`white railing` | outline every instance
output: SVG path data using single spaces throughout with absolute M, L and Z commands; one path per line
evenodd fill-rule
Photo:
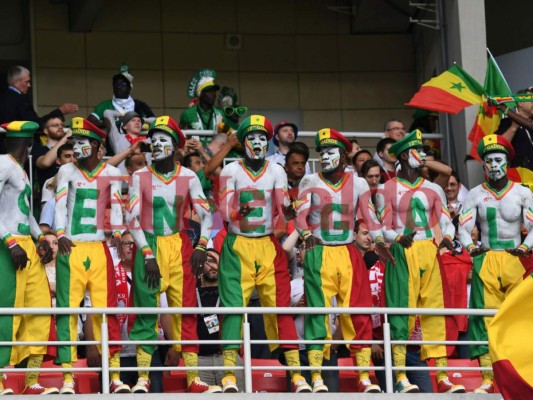
M 411 344 L 415 345 L 430 344 L 461 345 L 487 345 L 487 341 L 409 341 L 391 340 L 388 315 L 467 315 L 494 316 L 497 310 L 491 309 L 440 309 L 418 308 L 385 308 L 369 307 L 365 308 L 317 307 L 313 308 L 273 307 L 242 307 L 162 308 L 152 308 L 132 307 L 128 308 L 0 308 L 0 315 L 43 315 L 98 314 L 103 315 L 101 341 L 66 341 L 44 342 L 33 341 L 21 342 L 6 341 L 0 343 L 3 346 L 52 345 L 91 345 L 100 344 L 102 349 L 101 368 L 69 368 L 64 371 L 102 371 L 102 393 L 109 394 L 109 371 L 140 371 L 140 367 L 109 368 L 109 345 L 128 343 L 154 345 L 163 343 L 159 341 L 109 341 L 107 326 L 107 314 L 200 314 L 244 314 L 243 340 L 231 340 L 185 341 L 165 340 L 163 344 L 242 344 L 244 367 L 196 367 L 197 370 L 211 370 L 244 369 L 245 383 L 244 388 L 245 393 L 252 393 L 252 370 L 309 370 L 317 368 L 306 366 L 297 367 L 251 366 L 251 345 L 272 343 L 285 344 L 308 344 L 312 343 L 347 344 L 382 344 L 384 348 L 384 367 L 322 366 L 321 370 L 386 370 L 386 393 L 393 393 L 392 371 L 401 369 L 409 371 L 430 370 L 481 371 L 490 370 L 490 368 L 474 367 L 393 367 L 391 344 Z M 320 341 L 298 340 L 251 340 L 248 314 L 302 314 L 303 310 L 308 314 L 384 314 L 383 332 L 384 340 L 324 340 Z M 178 371 L 192 368 L 183 367 L 143 367 L 142 370 L 159 371 Z M 58 372 L 58 368 L 17 368 L 17 372 L 39 371 L 44 372 Z M 13 369 L 0 369 L 0 373 L 10 373 Z
M 348 138 L 368 138 L 379 139 L 383 138 L 384 132 L 373 132 L 351 131 L 342 131 L 341 133 Z M 212 136 L 215 132 L 212 130 L 183 130 L 183 132 L 187 137 L 194 136 Z M 424 133 L 423 136 L 424 139 L 444 139 L 444 135 L 441 133 Z M 298 137 L 315 137 L 318 131 L 298 131 Z

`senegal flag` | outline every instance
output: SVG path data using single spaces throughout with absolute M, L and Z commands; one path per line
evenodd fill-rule
M 479 160 L 477 149 L 479 141 L 486 135 L 495 133 L 498 128 L 501 118 L 500 113 L 495 105 L 488 101 L 488 97 L 511 97 L 512 93 L 503 75 L 494 58 L 489 51 L 489 56 L 487 64 L 487 68 L 484 86 L 484 94 L 480 103 L 477 115 L 473 127 L 469 134 L 468 138 L 472 143 L 470 154 L 474 158 Z M 515 103 L 508 103 L 508 107 L 513 107 Z
M 533 346 L 531 340 L 531 333 L 533 329 L 533 303 L 532 299 L 533 293 L 533 276 L 529 275 L 505 300 L 488 328 L 489 344 L 489 349 L 495 375 L 495 379 L 499 389 L 506 400 L 518 400 L 533 399 Z
M 482 101 L 483 87 L 472 77 L 458 65 L 454 65 L 450 69 L 446 71 L 422 85 L 420 89 L 406 105 L 422 109 L 431 110 L 454 114 L 473 104 L 480 104 Z

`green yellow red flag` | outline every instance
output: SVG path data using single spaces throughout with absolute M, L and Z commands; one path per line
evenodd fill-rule
M 488 60 L 484 86 L 484 93 L 482 97 L 474 124 L 469 134 L 468 138 L 472 143 L 470 155 L 479 160 L 477 149 L 479 142 L 485 135 L 492 134 L 497 130 L 501 119 L 501 115 L 493 101 L 488 101 L 489 98 L 498 97 L 503 97 L 508 99 L 512 97 L 512 93 L 504 77 L 493 56 L 489 51 L 489 56 Z M 510 107 L 514 106 L 514 103 L 506 103 Z
M 533 347 L 531 343 L 531 333 L 533 329 L 533 320 L 531 316 L 533 312 L 533 304 L 531 300 L 533 292 L 533 276 L 529 275 L 506 299 L 488 327 L 489 347 L 496 382 L 501 393 L 506 400 L 520 400 L 533 398 Z
M 473 104 L 478 104 L 482 102 L 483 87 L 472 77 L 458 65 L 455 65 L 446 71 L 422 85 L 420 89 L 406 105 L 418 108 L 454 114 Z

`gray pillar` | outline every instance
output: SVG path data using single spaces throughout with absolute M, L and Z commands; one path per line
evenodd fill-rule
M 485 9 L 484 0 L 440 0 L 444 2 L 445 12 L 445 24 L 449 65 L 450 67 L 454 61 L 483 85 L 487 63 Z M 468 174 L 464 162 L 465 158 L 469 153 L 471 144 L 468 140 L 468 135 L 473 125 L 478 110 L 476 106 L 471 106 L 463 112 L 451 117 L 451 128 L 454 138 L 454 150 L 460 177 L 469 188 L 477 185 L 482 177 L 481 165 L 477 163 L 468 167 L 472 172 Z

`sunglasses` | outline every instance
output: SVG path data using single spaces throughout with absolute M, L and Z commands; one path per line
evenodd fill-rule
M 224 111 L 227 116 L 232 116 L 236 114 L 237 115 L 240 117 L 244 116 L 248 111 L 248 108 L 243 106 L 236 107 L 226 106 L 225 108 L 224 106 Z

